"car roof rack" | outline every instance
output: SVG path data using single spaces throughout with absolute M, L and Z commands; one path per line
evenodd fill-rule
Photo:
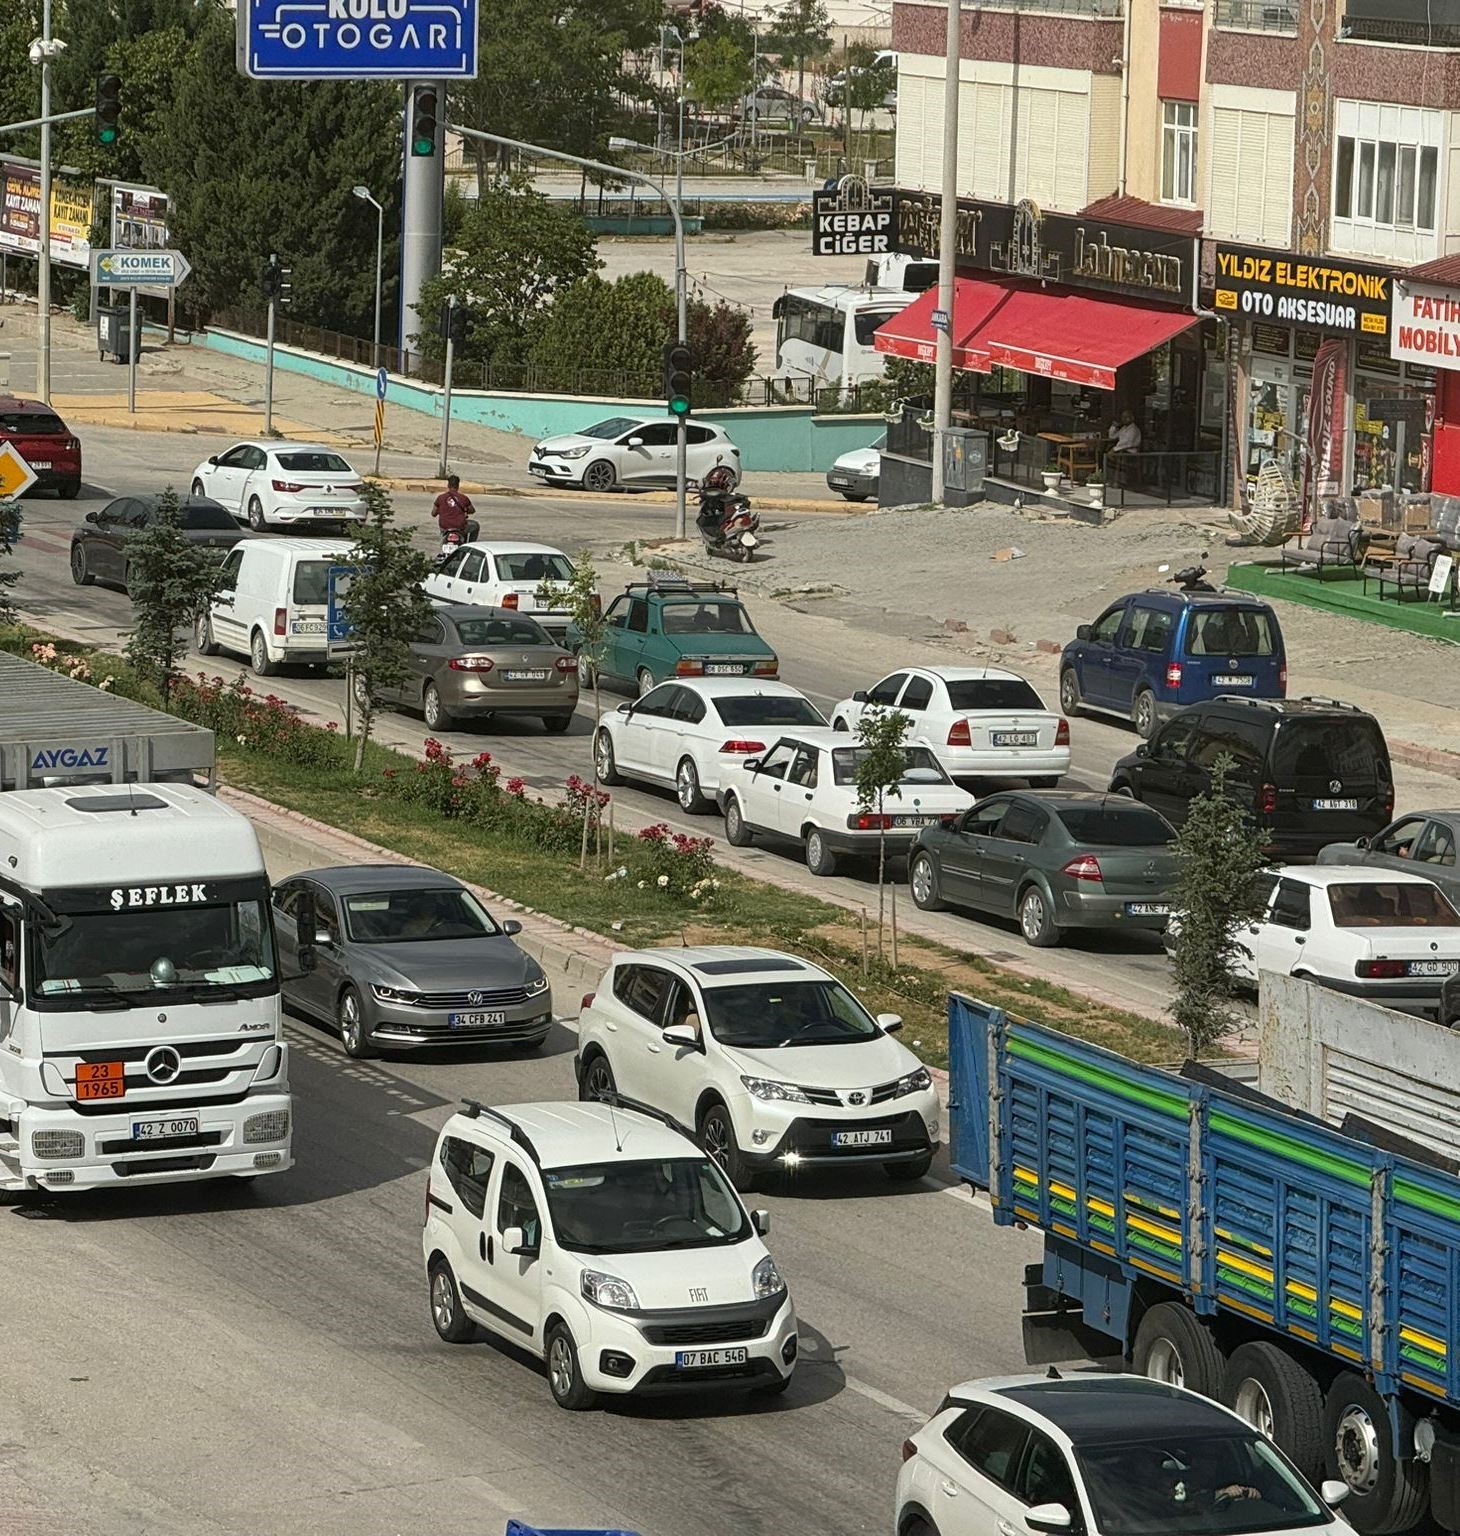
M 523 1149 L 540 1168 L 540 1159 L 534 1144 L 521 1127 L 500 1111 L 471 1098 L 464 1098 L 461 1102 L 468 1119 L 487 1118 L 506 1129 L 512 1142 Z
M 606 1103 L 618 1108 L 642 1114 L 661 1123 L 694 1141 L 693 1135 L 684 1124 L 668 1113 L 645 1103 L 625 1096 L 617 1092 L 596 1095 L 596 1102 Z
M 735 595 L 738 590 L 732 585 L 718 581 L 694 581 L 685 576 L 650 570 L 646 580 L 628 582 L 625 588 L 626 592 L 644 591 L 650 593 L 678 594 L 685 593 L 715 593 Z
M 1300 696 L 1297 701 L 1355 713 L 1365 713 L 1362 707 L 1347 701 L 1342 701 L 1326 696 L 1305 694 Z

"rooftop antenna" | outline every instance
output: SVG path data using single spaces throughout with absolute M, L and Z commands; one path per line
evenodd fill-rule
M 621 1155 L 623 1151 L 621 1139 L 617 1126 L 612 1098 L 606 1098 L 605 1102 L 609 1110 L 611 1126 L 615 1140 L 616 1152 Z

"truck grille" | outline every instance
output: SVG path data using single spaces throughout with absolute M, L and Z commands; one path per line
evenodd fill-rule
M 154 1147 L 174 1152 L 221 1145 L 225 1133 L 215 1131 L 147 1141 L 140 1141 L 127 1137 L 99 1142 L 98 1149 L 99 1154 L 108 1156 L 120 1154 L 144 1152 Z

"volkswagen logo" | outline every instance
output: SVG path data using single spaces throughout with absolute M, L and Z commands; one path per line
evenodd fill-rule
M 1145 874 L 1150 875 L 1154 875 L 1157 870 L 1157 861 L 1151 859 L 1145 867 Z
M 867 1095 L 864 1091 L 859 1091 L 848 1093 L 848 1104 L 855 1106 L 860 1106 L 866 1103 Z
M 1238 658 L 1233 657 L 1229 658 L 1228 667 L 1233 670 L 1238 666 Z
M 171 1046 L 159 1046 L 150 1051 L 145 1060 L 145 1072 L 152 1083 L 159 1085 L 167 1085 L 176 1081 L 180 1073 L 181 1065 L 179 1053 Z
M 1342 790 L 1343 786 L 1340 780 L 1335 779 L 1329 782 L 1329 786 L 1330 793 L 1337 794 Z
M 479 990 L 475 990 L 467 993 L 467 1002 L 474 1006 L 482 1004 L 485 999 L 485 993 Z

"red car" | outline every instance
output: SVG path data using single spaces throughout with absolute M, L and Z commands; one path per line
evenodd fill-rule
M 0 444 L 10 443 L 37 475 L 37 488 L 53 488 L 60 497 L 75 498 L 81 486 L 82 462 L 80 442 L 51 407 L 44 403 L 0 395 Z

